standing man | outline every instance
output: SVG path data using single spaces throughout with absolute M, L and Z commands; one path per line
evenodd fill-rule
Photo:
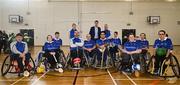
M 100 39 L 101 30 L 102 29 L 98 26 L 99 22 L 98 20 L 95 20 L 94 24 L 95 22 L 95 26 L 91 27 L 89 34 L 91 35 L 91 39 L 95 41 L 99 39 Z
M 108 24 L 105 24 L 104 27 L 105 37 L 108 39 L 110 39 L 111 35 L 111 33 L 109 29 L 108 28 Z

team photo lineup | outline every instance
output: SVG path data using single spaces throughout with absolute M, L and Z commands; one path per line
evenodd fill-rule
M 61 32 L 55 32 L 54 34 L 50 34 L 44 37 L 47 41 L 43 45 L 40 52 L 37 55 L 39 56 L 32 56 L 29 50 L 30 46 L 29 47 L 25 39 L 25 35 L 21 33 L 14 34 L 13 33 L 11 37 L 6 34 L 5 31 L 1 32 L 0 30 L 0 49 L 3 49 L 4 53 L 9 54 L 4 60 L 1 69 L 1 76 L 5 76 L 9 73 L 16 73 L 20 77 L 27 77 L 32 76 L 38 74 L 42 74 L 50 71 L 53 72 L 58 72 L 62 74 L 68 70 L 82 70 L 86 69 L 97 70 L 97 69 L 104 70 L 113 69 L 120 73 L 119 75 L 126 74 L 137 77 L 137 78 L 145 74 L 149 74 L 149 76 L 170 77 L 175 77 L 180 78 L 180 71 L 179 62 L 176 57 L 173 53 L 173 41 L 167 34 L 166 30 L 162 29 L 156 32 L 159 37 L 156 38 L 153 43 L 153 50 L 150 54 L 149 49 L 150 45 L 148 40 L 145 36 L 149 34 L 141 33 L 137 35 L 131 32 L 127 33 L 126 40 L 122 44 L 122 39 L 118 36 L 120 36 L 119 30 L 115 31 L 111 31 L 111 29 L 108 29 L 108 24 L 104 24 L 104 28 L 99 28 L 99 20 L 94 20 L 94 26 L 90 27 L 88 34 L 85 34 L 86 39 L 83 39 L 81 30 L 77 27 L 76 23 L 72 23 L 72 27 L 69 31 L 67 38 L 70 40 L 68 48 L 69 50 L 68 54 L 65 54 L 62 48 L 63 42 L 60 35 Z M 174 72 L 169 73 L 168 69 Z
M 180 85 L 180 36 L 180 0 L 0 0 L 0 85 Z

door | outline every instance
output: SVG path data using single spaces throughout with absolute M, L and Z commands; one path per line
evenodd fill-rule
M 131 32 L 132 33 L 136 36 L 136 29 L 122 29 L 122 45 L 124 45 L 124 43 L 128 40 L 128 36 Z
M 23 41 L 27 42 L 28 46 L 34 46 L 34 29 L 20 29 L 20 34 L 21 32 L 24 36 L 24 37 Z

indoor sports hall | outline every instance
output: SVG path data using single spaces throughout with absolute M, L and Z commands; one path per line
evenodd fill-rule
M 0 85 L 180 85 L 180 8 L 180 0 L 0 0 Z

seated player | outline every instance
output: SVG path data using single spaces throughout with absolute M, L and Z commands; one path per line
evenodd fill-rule
M 146 34 L 145 33 L 142 33 L 140 34 L 140 39 L 136 41 L 139 41 L 141 45 L 142 52 L 141 53 L 143 54 L 143 56 L 146 55 L 146 53 L 148 52 L 148 49 L 149 49 L 149 41 L 146 39 Z M 144 58 L 147 59 L 147 58 Z M 146 57 L 147 57 L 147 56 Z
M 62 46 L 62 40 L 63 39 L 59 38 L 59 32 L 55 32 L 55 37 L 53 39 L 55 46 L 56 51 L 61 52 L 63 51 L 59 48 Z
M 16 41 L 12 42 L 10 45 L 11 50 L 13 58 L 17 61 L 18 65 L 18 66 L 14 68 L 19 72 L 24 72 L 25 69 L 26 71 L 26 68 L 29 64 L 29 60 L 31 55 L 30 54 L 28 51 L 28 48 L 27 43 L 22 41 L 23 39 L 23 35 L 21 33 L 17 33 L 15 39 L 16 37 Z M 25 68 L 23 64 L 23 62 L 25 64 Z
M 55 42 L 54 44 L 53 39 L 51 35 L 48 35 L 47 37 L 47 41 L 45 43 L 43 47 L 44 47 L 43 50 L 44 51 L 45 51 L 44 55 L 48 60 L 48 64 L 49 62 L 51 66 L 50 67 L 51 69 L 60 70 L 61 69 L 62 71 L 61 67 L 62 69 L 62 65 L 60 64 L 59 57 L 60 56 L 59 53 L 58 54 L 55 46 Z
M 70 39 L 70 56 L 72 59 L 72 63 L 71 64 L 73 68 L 77 68 L 82 67 L 82 63 L 81 60 L 83 56 L 83 47 L 84 43 L 83 39 L 79 37 L 79 33 L 80 32 L 76 31 L 74 33 L 74 38 Z
M 109 45 L 109 41 L 107 38 L 106 40 L 105 33 L 103 30 L 100 35 L 100 40 L 99 38 L 96 42 L 97 48 L 97 54 L 98 66 L 101 62 L 102 56 L 103 58 L 103 63 L 104 61 L 105 62 L 107 58 L 108 52 L 107 46 Z M 103 53 L 103 57 L 102 55 Z M 105 64 L 106 63 L 104 63 L 104 64 Z
M 116 30 L 114 33 L 114 39 L 113 37 L 110 41 L 110 50 L 109 48 L 111 56 L 114 61 L 116 61 L 116 53 L 120 51 L 119 50 L 121 47 L 121 41 L 119 37 L 118 36 L 118 32 Z
M 96 46 L 96 44 L 94 40 L 91 40 L 91 35 L 89 34 L 87 34 L 86 37 L 87 40 L 84 41 L 84 45 L 83 48 L 86 54 L 86 55 L 90 55 L 87 57 L 91 57 L 89 59 L 91 58 L 92 59 Z
M 159 69 L 161 65 L 164 60 L 165 59 L 169 56 L 170 52 L 173 48 L 173 45 L 171 39 L 166 37 L 166 32 L 164 30 L 160 30 L 158 33 L 159 37 L 159 39 L 156 39 L 153 47 L 154 48 L 155 62 L 155 74 L 159 73 L 158 72 L 158 68 Z
M 123 67 L 120 69 L 123 71 L 131 72 L 132 68 L 131 70 L 132 62 L 130 64 L 129 62 L 131 59 L 131 55 L 133 57 L 135 64 L 139 64 L 139 56 L 140 58 L 139 54 L 140 54 L 142 50 L 141 49 L 140 43 L 135 40 L 134 34 L 130 33 L 132 34 L 129 34 L 128 39 L 128 41 L 124 43 L 124 48 L 122 50 L 123 54 L 122 52 L 122 63 Z

